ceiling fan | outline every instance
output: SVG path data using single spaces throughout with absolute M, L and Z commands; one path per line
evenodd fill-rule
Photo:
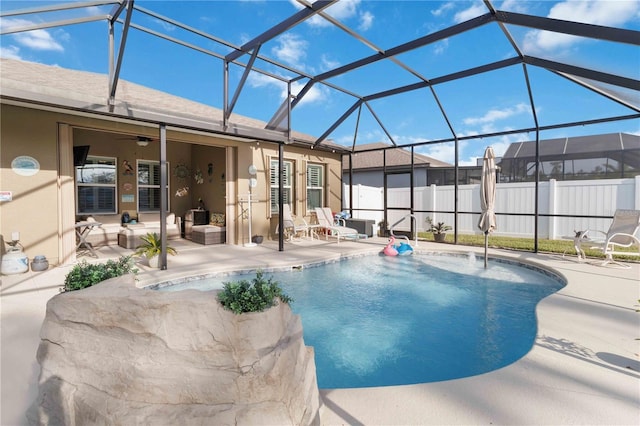
M 131 137 L 118 138 L 118 140 L 128 140 L 135 141 L 137 145 L 141 146 L 142 147 L 146 146 L 151 142 L 159 141 L 159 139 L 157 138 L 152 138 L 144 136 L 129 136 Z

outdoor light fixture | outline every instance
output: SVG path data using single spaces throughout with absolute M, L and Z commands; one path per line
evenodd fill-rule
M 145 147 L 149 144 L 149 140 L 145 139 L 138 139 L 136 142 L 138 146 Z

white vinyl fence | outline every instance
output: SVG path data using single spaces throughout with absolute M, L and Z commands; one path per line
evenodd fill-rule
M 579 181 L 547 181 L 539 183 L 539 215 L 612 216 L 617 209 L 640 209 L 640 175 L 634 178 Z M 535 229 L 535 216 L 520 216 L 512 214 L 535 214 L 535 183 L 522 183 L 498 183 L 496 193 L 497 228 L 493 235 L 533 237 Z M 568 217 L 550 217 L 540 216 L 538 226 L 539 238 L 557 239 L 573 235 L 574 230 L 596 229 L 606 231 L 611 223 L 611 219 Z M 363 219 L 374 219 L 377 225 L 383 220 L 384 198 L 383 188 L 379 188 L 356 185 L 353 189 L 353 217 Z M 458 213 L 458 232 L 462 234 L 481 233 L 477 226 L 480 210 L 479 184 L 459 185 L 458 202 L 458 212 L 472 212 L 472 214 Z M 432 186 L 414 188 L 414 211 L 454 211 L 454 186 Z M 406 217 L 410 208 L 410 188 L 389 188 L 387 194 L 388 207 L 406 209 L 402 211 L 388 210 L 388 219 L 390 226 L 405 217 L 394 229 L 401 230 L 410 230 L 410 219 Z M 454 226 L 454 213 L 415 213 L 418 231 L 424 231 L 427 226 L 426 217 L 431 216 L 434 222 L 444 222 L 449 225 Z M 349 207 L 349 185 L 344 185 L 344 206 L 347 211 Z

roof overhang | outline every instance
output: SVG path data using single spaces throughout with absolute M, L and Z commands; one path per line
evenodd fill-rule
M 82 100 L 78 97 L 61 96 L 45 91 L 36 92 L 19 88 L 3 86 L 0 95 L 0 103 L 28 108 L 112 121 L 146 126 L 157 129 L 162 123 L 170 128 L 187 133 L 196 133 L 214 136 L 218 138 L 243 142 L 253 142 L 257 141 L 306 147 L 312 147 L 312 141 L 291 139 L 282 131 L 251 127 L 229 122 L 225 128 L 220 120 L 206 120 L 205 118 L 172 112 L 150 110 L 134 105 L 121 102 L 111 107 L 104 103 L 89 99 Z M 313 147 L 316 151 L 334 152 L 338 150 L 337 146 Z

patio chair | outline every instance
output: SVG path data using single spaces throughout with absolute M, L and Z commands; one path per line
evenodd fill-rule
M 620 209 L 615 212 L 613 220 L 607 232 L 595 230 L 587 230 L 583 238 L 583 244 L 590 244 L 590 248 L 602 251 L 605 256 L 605 260 L 601 264 L 602 266 L 610 264 L 625 268 L 629 268 L 630 266 L 620 262 L 614 261 L 613 255 L 640 256 L 640 241 L 636 235 L 640 227 L 640 210 L 622 210 Z M 616 248 L 633 248 L 633 251 L 616 251 Z
M 282 213 L 283 217 L 283 227 L 285 231 L 285 235 L 287 240 L 292 241 L 297 235 L 308 236 L 310 233 L 310 228 L 307 222 L 302 218 L 298 218 L 294 216 L 291 212 L 290 206 L 288 204 L 284 204 Z M 278 230 L 275 231 L 278 233 Z
M 330 209 L 326 207 L 322 208 L 319 207 L 315 208 L 318 224 L 325 230 L 326 240 L 330 236 L 335 236 L 339 244 L 340 238 L 353 238 L 357 240 L 360 236 L 357 230 L 342 225 L 338 225 L 335 223 L 333 215 Z

